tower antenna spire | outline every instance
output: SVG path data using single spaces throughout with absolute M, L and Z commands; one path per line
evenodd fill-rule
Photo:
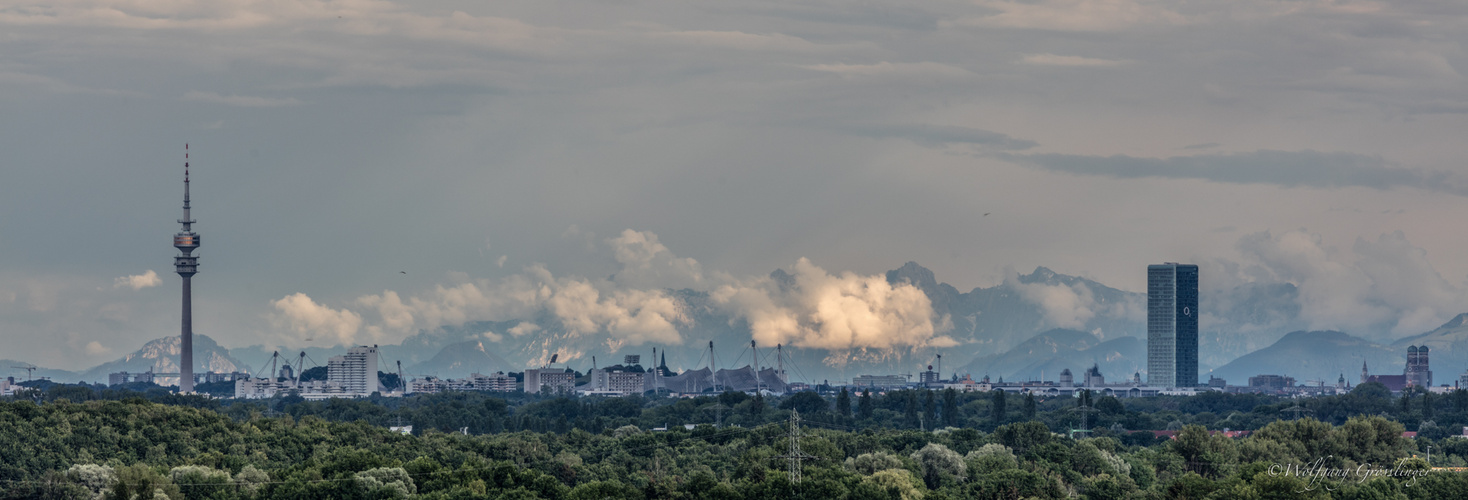
M 182 254 L 175 256 L 176 273 L 182 277 L 182 301 L 180 347 L 180 368 L 179 393 L 193 393 L 193 373 L 191 283 L 192 276 L 197 273 L 197 257 L 191 253 L 200 246 L 200 236 L 190 228 L 195 222 L 191 217 L 189 162 L 188 143 L 185 147 L 185 189 L 183 211 L 183 218 L 178 221 L 183 229 L 173 237 L 173 245 Z

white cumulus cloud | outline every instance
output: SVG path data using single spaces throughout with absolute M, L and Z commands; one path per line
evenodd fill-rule
M 135 290 L 161 285 L 162 281 L 156 272 L 152 270 L 148 270 L 140 275 L 134 275 L 115 278 L 114 283 L 114 288 L 119 288 L 128 287 Z
M 796 263 L 787 279 L 764 278 L 718 287 L 710 297 L 734 316 L 748 322 L 755 340 L 764 344 L 779 344 L 828 349 L 885 348 L 931 346 L 944 347 L 957 345 L 949 336 L 938 336 L 949 323 L 942 318 L 935 318 L 930 299 L 919 289 L 907 283 L 889 284 L 885 277 L 877 275 L 865 276 L 849 272 L 833 275 L 802 258 Z
M 290 331 L 303 338 L 318 338 L 324 343 L 333 342 L 350 345 L 358 342 L 358 336 L 363 322 L 361 316 L 354 312 L 345 309 L 337 310 L 317 303 L 304 293 L 296 293 L 275 301 L 273 305 L 280 315 L 279 319 Z

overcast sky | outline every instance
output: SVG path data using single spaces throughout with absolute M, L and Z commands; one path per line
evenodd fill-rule
M 170 237 L 178 228 L 184 142 L 192 151 L 196 229 L 204 237 L 195 288 L 195 330 L 231 347 L 270 342 L 299 345 L 311 330 L 281 302 L 302 293 L 319 307 L 378 323 L 360 298 L 385 293 L 429 297 L 442 285 L 514 277 L 537 263 L 556 275 L 600 280 L 626 267 L 617 240 L 628 228 L 650 236 L 706 274 L 743 279 L 794 266 L 802 256 L 825 271 L 875 275 L 914 259 L 963 291 L 1041 266 L 1141 292 L 1146 263 L 1205 262 L 1215 283 L 1283 279 L 1314 290 L 1319 326 L 1349 329 L 1383 321 L 1339 316 L 1379 304 L 1394 333 L 1419 332 L 1467 310 L 1468 186 L 1468 53 L 1468 6 L 1461 2 L 1040 0 L 1034 1 L 576 1 L 14 0 L 0 7 L 0 357 L 71 370 L 118 357 L 149 339 L 177 334 L 179 277 L 172 273 Z M 687 286 L 653 276 L 636 286 Z M 396 341 L 405 331 L 367 340 Z

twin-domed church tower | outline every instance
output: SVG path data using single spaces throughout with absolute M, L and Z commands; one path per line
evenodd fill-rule
M 175 257 L 176 272 L 182 277 L 182 297 L 180 370 L 179 393 L 192 393 L 194 383 L 193 370 L 191 295 L 191 278 L 197 271 L 197 257 L 190 254 L 200 246 L 200 236 L 191 230 L 191 225 L 196 222 L 191 219 L 190 211 L 188 147 L 186 143 L 183 218 L 177 221 L 182 224 L 182 230 L 174 235 L 173 244 L 182 254 Z

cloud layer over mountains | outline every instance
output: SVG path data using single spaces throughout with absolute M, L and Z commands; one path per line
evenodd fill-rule
M 494 335 L 523 336 L 554 327 L 576 337 L 605 335 L 619 345 L 683 344 L 680 328 L 691 324 L 684 304 L 669 294 L 674 287 L 708 292 L 713 304 L 730 318 L 747 322 L 755 340 L 768 345 L 780 344 L 826 349 L 918 347 L 952 347 L 957 342 L 940 334 L 953 326 L 935 313 L 927 295 L 909 283 L 891 284 L 881 275 L 832 274 L 805 259 L 771 277 L 735 278 L 721 272 L 706 278 L 696 259 L 675 257 L 651 232 L 627 231 L 597 244 L 612 254 L 620 269 L 607 280 L 557 276 L 542 265 L 532 265 L 522 272 L 500 280 L 469 280 L 437 286 L 434 290 L 405 299 L 390 289 L 337 308 L 320 304 L 300 292 L 275 301 L 276 321 L 287 334 L 275 340 L 287 345 L 299 345 L 303 337 L 314 336 L 345 344 L 395 342 L 414 332 L 471 322 L 525 320 L 514 329 Z
M 1401 231 L 1381 235 L 1374 240 L 1359 237 L 1348 251 L 1323 243 L 1320 236 L 1303 229 L 1276 233 L 1267 231 L 1245 235 L 1237 243 L 1240 261 L 1208 261 L 1202 270 L 1202 284 L 1209 292 L 1204 297 L 1227 297 L 1231 288 L 1248 286 L 1258 289 L 1283 283 L 1292 287 L 1287 293 L 1264 297 L 1278 305 L 1290 305 L 1298 308 L 1297 318 L 1275 318 L 1274 321 L 1297 320 L 1306 328 L 1318 330 L 1338 330 L 1377 339 L 1416 334 L 1435 328 L 1460 313 L 1468 311 L 1468 286 L 1446 280 L 1428 260 L 1426 251 L 1410 242 Z M 1221 308 L 1199 304 L 1205 313 L 1205 328 L 1229 329 L 1229 324 L 1208 314 Z
M 766 276 L 740 277 L 704 270 L 695 259 L 675 256 L 652 232 L 628 230 L 592 244 L 618 265 L 617 272 L 604 279 L 556 275 L 539 263 L 501 280 L 462 277 L 407 297 L 391 289 L 344 304 L 322 304 L 299 292 L 276 300 L 274 318 L 282 333 L 274 342 L 297 347 L 307 338 L 339 344 L 392 343 L 418 332 L 479 322 L 499 322 L 515 326 L 483 333 L 491 343 L 545 336 L 589 339 L 613 349 L 646 344 L 677 346 L 695 344 L 709 325 L 698 325 L 699 314 L 712 314 L 766 346 L 778 344 L 836 352 L 860 350 L 932 352 L 936 349 L 984 356 L 983 350 L 1011 346 L 1029 334 L 1051 328 L 1082 330 L 1105 339 L 1121 336 L 1145 337 L 1145 297 L 1138 293 L 1123 293 L 1088 280 L 1046 274 L 1022 275 L 1007 269 L 1000 287 L 967 298 L 972 304 L 955 304 L 960 292 L 938 282 L 926 269 L 900 270 L 886 276 L 827 271 L 805 258 Z M 1357 241 L 1348 252 L 1333 248 L 1308 231 L 1262 232 L 1242 236 L 1237 243 L 1239 259 L 1202 261 L 1203 330 L 1252 339 L 1244 352 L 1298 328 L 1335 329 L 1380 339 L 1425 332 L 1468 308 L 1464 286 L 1451 284 L 1434 269 L 1423 251 L 1399 232 Z M 979 312 L 965 312 L 1015 299 L 1038 314 L 1031 320 L 999 325 Z M 689 302 L 686 292 L 707 298 L 704 302 Z

